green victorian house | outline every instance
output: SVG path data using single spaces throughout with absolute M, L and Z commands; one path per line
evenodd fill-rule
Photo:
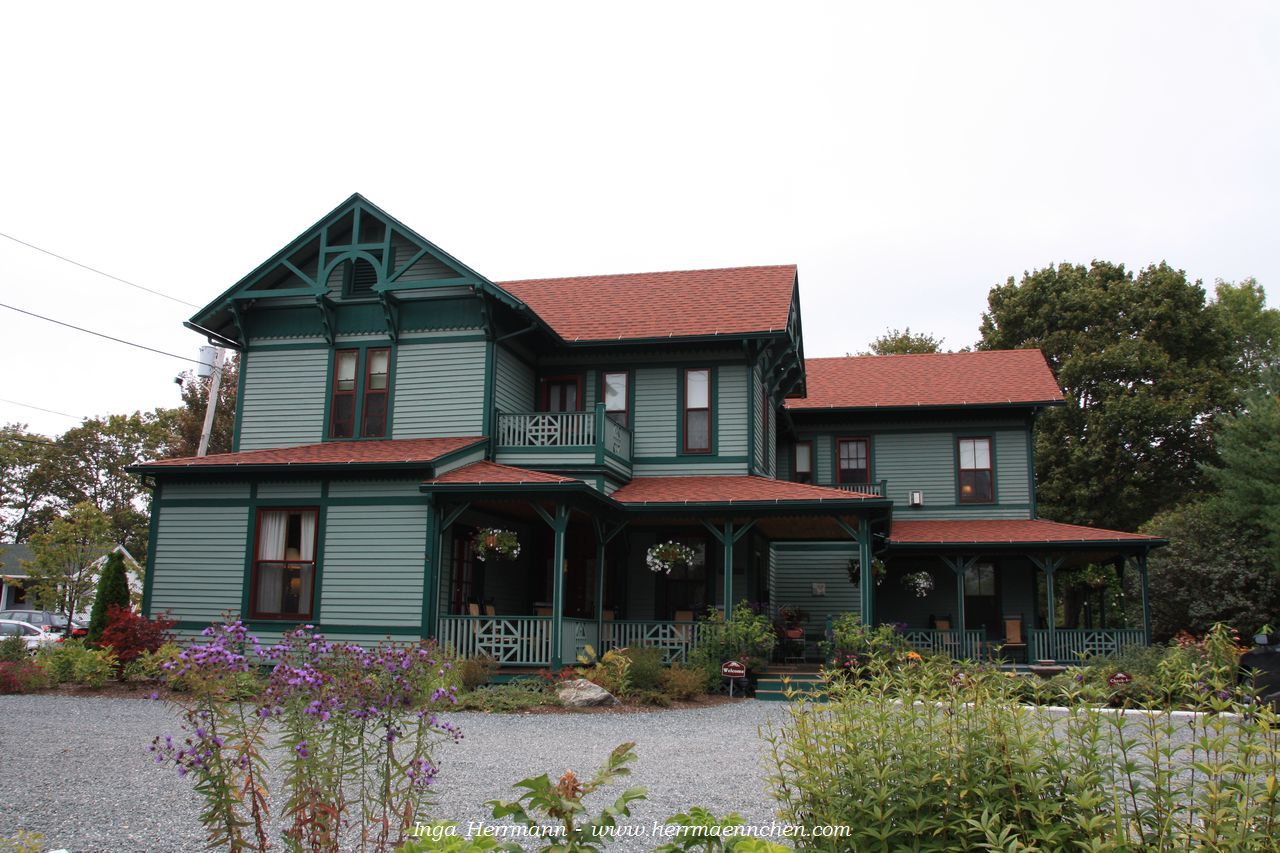
M 698 641 L 693 615 L 743 598 L 788 618 L 801 639 L 791 653 L 811 656 L 828 618 L 856 611 L 867 621 L 900 623 L 915 646 L 970 657 L 997 643 L 1033 659 L 1069 660 L 1147 640 L 1149 627 L 1057 627 L 1054 572 L 1079 563 L 1135 565 L 1145 585 L 1147 552 L 1162 542 L 1142 535 L 1054 523 L 1036 518 L 1032 431 L 1039 411 L 1063 403 L 1060 388 L 1038 350 L 805 360 L 797 269 L 780 266 L 492 282 L 356 194 L 200 311 L 185 325 L 241 358 L 233 453 L 149 462 L 135 468 L 154 492 L 144 610 L 170 613 L 190 636 L 230 609 L 267 640 L 302 622 L 360 642 L 436 638 L 466 654 L 488 654 L 505 665 L 555 666 L 583 648 L 654 644 L 678 660 Z M 668 573 L 649 568 L 652 546 L 680 542 L 691 558 Z M 495 531 L 514 533 L 519 554 L 486 552 Z

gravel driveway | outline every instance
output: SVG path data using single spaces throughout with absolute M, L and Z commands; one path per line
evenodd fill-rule
M 737 810 L 751 824 L 767 824 L 773 820 L 773 803 L 765 788 L 762 758 L 766 747 L 757 735 L 758 725 L 785 716 L 784 704 L 747 700 L 702 709 L 598 714 L 451 715 L 467 735 L 461 743 L 441 746 L 437 804 L 431 816 L 465 823 L 487 818 L 484 800 L 509 797 L 513 781 L 547 771 L 556 776 L 570 767 L 583 776 L 593 771 L 616 744 L 636 740 L 639 758 L 629 783 L 647 787 L 649 800 L 635 804 L 633 824 L 647 827 L 693 805 L 704 805 L 719 814 Z M 142 699 L 39 695 L 0 697 L 0 838 L 23 829 L 42 833 L 48 846 L 76 850 L 149 851 L 189 851 L 203 848 L 197 801 L 189 782 L 179 781 L 171 768 L 154 765 L 145 749 L 155 734 L 179 732 L 175 714 L 163 704 Z M 609 849 L 651 850 L 654 840 L 623 839 Z M 608 789 L 587 802 L 612 798 L 617 792 Z

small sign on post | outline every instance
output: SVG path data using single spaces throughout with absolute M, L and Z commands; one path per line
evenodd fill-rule
M 742 662 L 734 660 L 729 660 L 722 663 L 721 672 L 722 676 L 729 679 L 729 696 L 733 698 L 733 689 L 735 681 L 739 679 L 745 679 L 747 674 L 747 668 Z
M 1121 672 L 1117 672 L 1107 679 L 1109 685 L 1114 688 L 1119 686 L 1128 684 L 1132 682 L 1132 678 L 1127 673 Z

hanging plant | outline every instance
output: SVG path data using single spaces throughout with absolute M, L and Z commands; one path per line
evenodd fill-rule
M 649 548 L 646 554 L 646 565 L 652 572 L 669 574 L 676 567 L 690 565 L 696 556 L 693 549 L 678 542 L 668 541 L 669 542 L 655 544 Z
M 521 549 L 517 534 L 511 530 L 496 528 L 485 528 L 477 531 L 472 541 L 473 549 L 475 558 L 482 561 L 487 561 L 492 558 L 498 560 L 514 560 L 519 556 Z
M 919 571 L 906 574 L 902 577 L 902 583 L 908 589 L 918 598 L 925 598 L 934 588 L 934 579 L 931 573 L 924 571 Z
M 881 585 L 887 573 L 887 569 L 883 561 L 878 558 L 873 558 L 870 565 L 872 576 L 877 586 Z M 848 561 L 847 571 L 851 582 L 855 587 L 860 586 L 861 580 L 861 573 L 859 560 L 855 558 Z

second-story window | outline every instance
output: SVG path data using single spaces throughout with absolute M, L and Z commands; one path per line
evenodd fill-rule
M 710 368 L 698 368 L 684 370 L 684 453 L 711 453 L 711 428 L 712 412 L 711 407 Z
M 357 374 L 359 350 L 340 350 L 335 353 L 334 360 L 331 412 L 330 438 L 354 438 Z
M 867 439 L 841 439 L 837 441 L 838 473 L 837 482 L 843 484 L 866 484 L 870 482 L 869 454 L 869 444 Z
M 582 394 L 580 377 L 554 377 L 543 380 L 543 410 L 549 412 L 570 412 L 581 411 Z
M 628 427 L 629 423 L 628 384 L 629 374 L 624 371 L 612 371 L 604 373 L 602 378 L 603 394 L 606 415 L 620 426 Z
M 994 501 L 994 486 L 991 459 L 991 439 L 987 437 L 979 438 L 962 438 L 958 439 L 959 465 L 959 500 L 963 503 L 990 503 Z
M 797 441 L 794 446 L 793 461 L 793 481 L 800 483 L 813 483 L 813 445 L 811 441 Z
M 386 437 L 388 391 L 389 385 L 390 349 L 369 349 L 366 354 L 366 367 L 363 403 L 362 437 Z
M 330 407 L 329 437 L 335 439 L 370 438 L 385 438 L 388 432 L 391 356 L 390 348 L 371 348 L 366 350 L 354 349 L 339 350 L 334 353 L 333 374 Z

